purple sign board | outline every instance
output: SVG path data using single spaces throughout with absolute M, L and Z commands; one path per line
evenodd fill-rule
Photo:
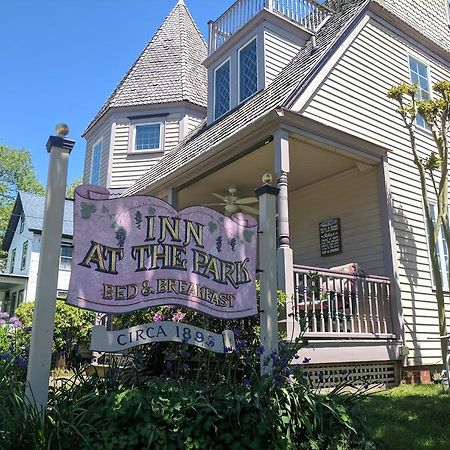
M 71 278 L 67 303 L 82 308 L 104 313 L 125 313 L 140 309 L 165 305 L 176 305 L 189 308 L 211 316 L 226 319 L 242 318 L 257 314 L 255 282 L 256 265 L 257 223 L 253 217 L 243 214 L 236 214 L 229 218 L 212 209 L 200 206 L 192 207 L 179 211 L 160 199 L 146 196 L 135 196 L 111 199 L 108 190 L 98 186 L 82 185 L 75 190 L 74 219 L 74 246 Z

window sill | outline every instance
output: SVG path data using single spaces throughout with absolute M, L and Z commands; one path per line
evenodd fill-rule
M 417 125 L 416 126 L 416 130 L 417 134 L 421 135 L 428 138 L 433 138 L 433 135 L 431 129 L 424 128 Z
M 128 152 L 128 156 L 134 156 L 154 154 L 159 154 L 164 153 L 164 150 L 160 148 L 161 149 L 150 150 L 146 150 L 138 151 L 140 150 L 130 151 Z

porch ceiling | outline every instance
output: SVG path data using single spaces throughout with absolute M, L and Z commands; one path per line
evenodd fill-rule
M 222 195 L 227 195 L 227 190 L 232 187 L 238 189 L 237 197 L 241 198 L 254 196 L 254 189 L 262 184 L 261 178 L 264 173 L 269 172 L 274 176 L 274 185 L 276 181 L 274 166 L 274 144 L 270 143 L 257 150 L 233 162 L 180 191 L 179 196 L 179 204 L 181 208 L 197 204 L 203 205 L 220 202 L 217 198 L 210 194 L 214 192 Z M 331 151 L 323 149 L 310 143 L 302 142 L 290 138 L 290 160 L 289 191 L 294 191 L 354 168 L 359 164 L 360 168 L 362 163 L 353 159 Z M 214 207 L 219 211 L 223 211 L 222 207 Z
M 16 287 L 24 287 L 27 281 L 27 277 L 20 277 L 10 276 L 6 274 L 1 274 L 0 277 L 0 291 L 4 291 L 15 288 Z

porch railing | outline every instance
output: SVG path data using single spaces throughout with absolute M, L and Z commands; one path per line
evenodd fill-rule
M 390 278 L 372 275 L 360 276 L 330 270 L 304 266 L 294 266 L 294 274 L 295 290 L 293 307 L 294 319 L 300 322 L 301 327 L 309 337 L 364 337 L 368 338 L 383 337 L 387 338 L 394 337 L 390 311 Z
M 330 9 L 314 0 L 237 0 L 226 12 L 215 21 L 209 21 L 209 54 L 213 53 L 262 10 L 266 9 L 289 19 L 311 32 L 314 33 L 319 25 L 330 15 L 331 11 Z

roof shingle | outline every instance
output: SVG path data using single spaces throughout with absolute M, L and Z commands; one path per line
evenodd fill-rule
M 294 91 L 299 89 L 308 82 L 310 76 L 314 70 L 332 51 L 335 44 L 345 31 L 365 8 L 371 0 L 335 0 L 330 4 L 337 10 L 316 34 L 316 47 L 313 52 L 310 41 L 280 73 L 271 84 L 238 108 L 209 126 L 205 126 L 190 135 L 155 165 L 140 179 L 123 193 L 124 196 L 139 193 L 156 181 L 167 176 L 172 173 L 178 168 L 207 152 L 211 146 L 230 137 L 234 133 L 261 117 L 270 111 L 282 106 Z
M 207 89 L 207 70 L 201 63 L 207 58 L 207 46 L 185 4 L 180 1 L 173 9 L 147 46 L 86 129 L 85 134 L 110 108 L 150 105 L 186 101 L 205 107 L 207 103 L 206 93 Z

